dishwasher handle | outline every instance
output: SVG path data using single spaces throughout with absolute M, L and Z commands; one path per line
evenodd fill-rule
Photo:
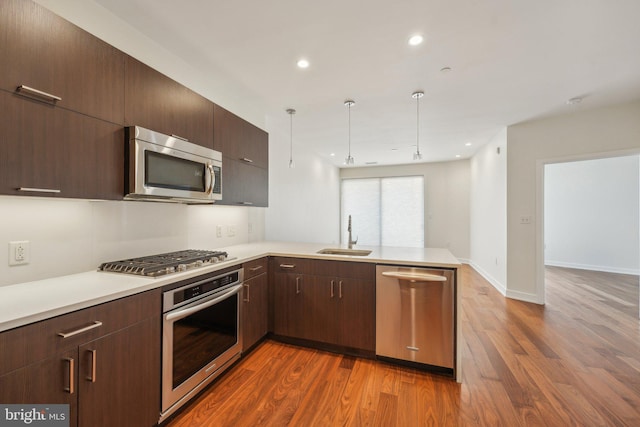
M 398 272 L 391 271 L 382 272 L 383 277 L 384 276 L 401 280 L 408 280 L 412 282 L 443 282 L 447 281 L 447 277 L 434 274 L 422 273 Z

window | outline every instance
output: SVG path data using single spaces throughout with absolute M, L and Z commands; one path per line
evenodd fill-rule
M 355 240 L 357 236 L 359 245 L 384 246 L 424 247 L 424 176 L 410 176 L 405 177 L 346 179 L 341 181 L 341 241 L 346 244 L 348 237 L 348 216 L 352 215 L 352 235 Z

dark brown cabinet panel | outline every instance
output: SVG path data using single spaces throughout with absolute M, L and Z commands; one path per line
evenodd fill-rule
M 268 168 L 268 134 L 264 131 L 239 117 L 223 108 L 214 104 L 214 121 L 215 125 L 214 134 L 214 148 L 230 159 L 252 164 L 257 167 Z
M 4 375 L 0 376 L 0 401 L 4 404 L 68 404 L 70 415 L 69 425 L 73 427 L 77 425 L 77 420 L 75 416 L 77 412 L 77 390 L 76 386 L 77 370 L 77 349 L 66 351 L 34 364 L 16 370 Z M 73 382 L 73 389 L 70 388 L 70 382 Z
M 271 264 L 273 297 L 273 334 L 282 336 L 301 339 L 369 352 L 375 352 L 375 264 L 274 257 Z
M 13 92 L 22 85 L 62 98 L 58 102 L 48 97 L 21 90 L 20 93 L 65 108 L 122 125 L 124 118 L 124 54 L 113 47 L 56 15 L 45 8 L 29 0 L 1 0 L 0 5 L 0 79 L 0 88 Z
M 169 135 L 175 135 L 188 140 L 193 143 L 212 148 L 214 143 L 214 104 L 210 101 L 150 67 L 131 57 L 127 56 L 125 60 L 125 92 L 126 96 L 125 115 L 125 125 L 130 126 L 140 126 Z
M 243 342 L 243 351 L 247 350 L 255 344 L 268 333 L 268 276 L 265 269 L 263 273 L 245 280 L 243 292 L 242 320 Z
M 157 424 L 160 409 L 161 299 L 160 290 L 153 290 L 0 333 L 0 403 L 67 403 L 71 405 L 71 426 L 151 426 Z
M 124 131 L 122 126 L 56 107 L 0 90 L 0 194 L 49 196 L 75 198 L 122 199 L 124 184 Z M 58 192 L 18 191 L 19 187 L 60 191 Z
M 151 426 L 158 423 L 160 395 L 160 317 L 156 316 L 120 331 L 81 346 L 79 352 L 78 394 L 80 398 L 78 413 L 79 426 L 110 426 L 129 427 Z
M 268 206 L 268 133 L 219 106 L 214 104 L 214 148 L 223 153 L 223 165 L 222 174 L 223 196 L 222 201 L 218 204 L 231 205 L 243 205 L 264 207 Z
M 238 161 L 223 157 L 222 178 L 222 201 L 216 203 L 227 205 L 250 206 L 264 207 L 268 206 L 268 170 Z

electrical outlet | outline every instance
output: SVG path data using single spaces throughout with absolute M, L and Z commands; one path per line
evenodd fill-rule
M 253 225 L 252 223 L 248 223 L 248 233 L 251 234 L 253 233 Z
M 29 241 L 14 241 L 9 243 L 9 266 L 28 264 L 30 262 L 30 258 Z
M 235 226 L 228 226 L 227 234 L 229 238 L 235 236 L 236 231 Z
M 531 216 L 521 216 L 520 219 L 520 224 L 531 224 Z
M 223 233 L 221 225 L 217 225 L 216 228 L 216 236 L 217 238 L 221 238 Z

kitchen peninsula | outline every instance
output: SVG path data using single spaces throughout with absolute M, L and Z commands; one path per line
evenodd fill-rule
M 376 266 L 423 267 L 448 271 L 452 281 L 453 360 L 449 371 L 456 380 L 461 380 L 459 334 L 457 330 L 460 298 L 456 276 L 460 263 L 447 249 L 430 248 L 356 247 L 370 253 L 364 257 L 321 252 L 336 252 L 337 248 L 324 244 L 277 242 L 268 241 L 217 248 L 228 253 L 228 259 L 209 265 L 152 278 L 135 275 L 93 271 L 0 287 L 0 346 L 12 349 L 3 353 L 0 385 L 7 387 L 30 378 L 32 368 L 60 371 L 60 360 L 64 361 L 64 373 L 56 384 L 65 394 L 50 401 L 68 402 L 77 377 L 78 398 L 73 397 L 71 404 L 80 419 L 92 416 L 85 408 L 90 407 L 107 417 L 109 410 L 97 411 L 90 399 L 107 398 L 104 394 L 93 394 L 83 380 L 86 369 L 93 373 L 88 378 L 95 378 L 97 357 L 99 379 L 104 381 L 106 370 L 100 367 L 108 356 L 111 371 L 130 376 L 128 381 L 136 386 L 135 393 L 146 397 L 146 416 L 137 421 L 145 425 L 158 414 L 158 402 L 162 327 L 161 292 L 233 271 L 244 270 L 241 304 L 242 355 L 248 353 L 268 333 L 276 339 L 290 343 L 375 358 L 375 310 Z M 132 345 L 144 352 L 147 365 L 123 371 L 125 348 Z M 110 344 L 83 350 L 85 343 L 98 343 L 109 339 Z M 121 346 L 118 354 L 108 352 L 113 346 Z M 25 391 L 21 398 L 26 399 L 34 393 Z M 92 355 L 87 363 L 84 354 Z M 37 346 L 33 340 L 43 343 Z

